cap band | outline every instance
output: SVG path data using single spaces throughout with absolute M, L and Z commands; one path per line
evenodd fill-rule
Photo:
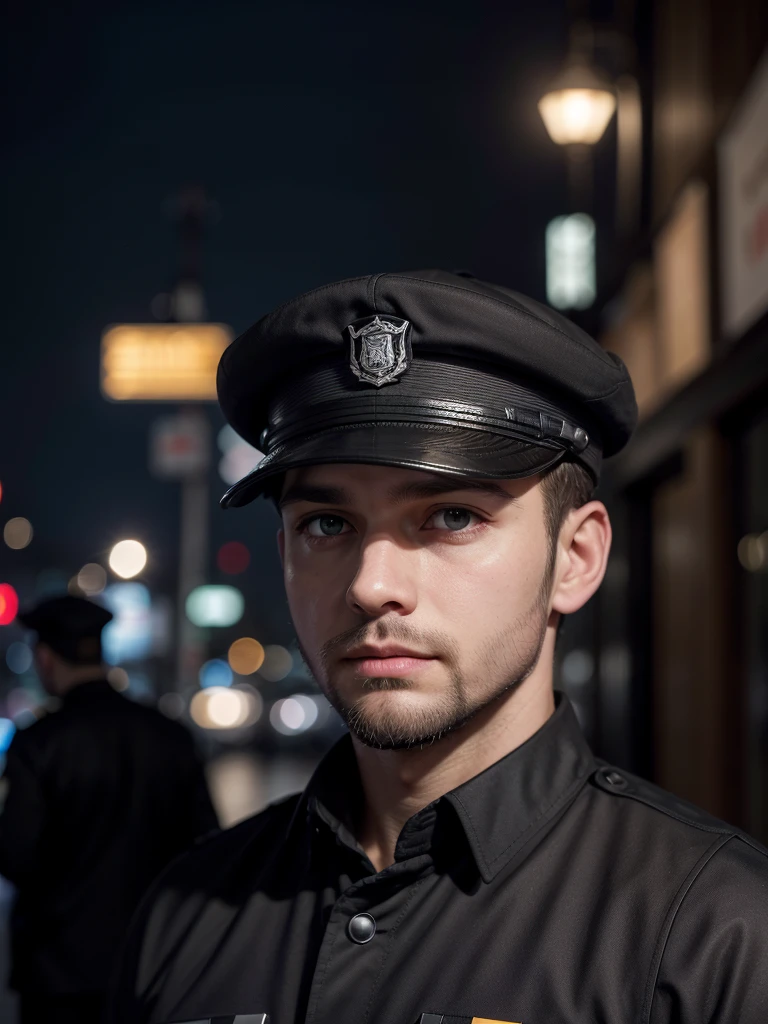
M 577 422 L 569 412 L 532 389 L 489 372 L 453 363 L 414 359 L 408 370 L 396 384 L 377 391 L 363 390 L 350 377 L 348 368 L 341 364 L 316 368 L 287 385 L 270 407 L 269 425 L 262 435 L 260 449 L 269 454 L 277 448 L 326 430 L 389 424 L 430 424 L 473 429 L 525 441 L 541 447 L 567 451 L 598 468 L 601 458 L 601 445 L 592 428 Z

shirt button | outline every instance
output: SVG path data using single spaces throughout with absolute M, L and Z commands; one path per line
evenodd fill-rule
M 356 915 L 350 919 L 347 930 L 350 938 L 356 943 L 360 944 L 364 944 L 370 941 L 374 936 L 376 929 L 376 923 L 373 917 L 368 914 L 362 913 Z
M 605 775 L 605 779 L 608 784 L 615 788 L 623 788 L 627 784 L 625 779 L 618 771 L 613 770 L 607 772 Z

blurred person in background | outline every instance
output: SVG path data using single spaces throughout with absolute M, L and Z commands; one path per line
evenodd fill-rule
M 133 924 L 111 1001 L 111 1020 L 123 1024 L 225 1020 L 296 1024 L 470 1024 L 471 1020 L 624 1024 L 765 1024 L 768 1008 L 768 851 L 738 830 L 593 756 L 567 698 L 553 689 L 553 659 L 559 622 L 587 602 L 603 581 L 612 538 L 607 508 L 593 497 L 603 458 L 623 449 L 633 431 L 638 409 L 625 365 L 555 311 L 500 286 L 441 271 L 423 271 L 338 281 L 285 303 L 232 343 L 219 364 L 219 401 L 232 428 L 266 453 L 256 469 L 229 490 L 222 504 L 242 507 L 261 494 L 273 498 L 283 519 L 279 542 L 290 609 L 306 663 L 350 731 L 322 761 L 306 790 L 198 846 L 161 877 Z
M 11 987 L 19 991 L 22 1024 L 94 1024 L 102 1018 L 106 987 L 115 954 L 141 896 L 160 870 L 201 835 L 218 826 L 201 767 L 188 732 L 156 711 L 123 698 L 107 681 L 101 653 L 101 631 L 112 617 L 108 611 L 82 597 L 66 596 L 45 601 L 18 619 L 37 634 L 35 665 L 46 692 L 62 701 L 59 709 L 15 735 L 7 754 L 7 798 L 0 819 L 0 872 L 18 888 L 11 919 Z

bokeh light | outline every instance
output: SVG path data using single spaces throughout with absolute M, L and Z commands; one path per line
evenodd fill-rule
M 230 575 L 236 575 L 245 571 L 250 563 L 250 552 L 243 542 L 231 541 L 222 545 L 217 554 L 217 566 L 223 572 Z
M 124 692 L 128 690 L 130 683 L 128 672 L 124 668 L 116 666 L 110 669 L 107 674 L 107 679 L 111 686 L 118 692 Z
M 212 659 L 203 664 L 199 673 L 199 678 L 200 686 L 205 689 L 216 687 L 221 687 L 225 688 L 231 686 L 233 679 L 233 674 L 231 669 L 227 662 L 221 659 Z
M 145 567 L 147 560 L 147 552 L 143 544 L 133 539 L 126 539 L 115 544 L 109 553 L 109 565 L 114 573 L 124 579 L 129 579 L 139 574 Z
M 112 665 L 139 660 L 149 655 L 152 649 L 153 641 L 152 603 L 150 592 L 144 584 L 135 581 L 115 583 L 105 589 L 102 599 L 104 604 L 114 615 L 113 620 L 107 624 L 102 632 L 102 646 L 105 661 Z
M 162 695 L 157 701 L 158 710 L 167 717 L 174 720 L 181 718 L 185 709 L 185 703 L 183 697 L 179 694 L 174 692 L 170 692 Z
M 7 718 L 0 718 L 0 755 L 4 754 L 10 745 L 11 741 L 16 730 L 14 722 Z
M 218 445 L 223 454 L 219 464 L 219 473 L 226 484 L 231 485 L 235 483 L 254 469 L 263 458 L 263 454 L 240 437 L 230 426 L 226 425 L 218 434 Z
M 6 662 L 9 669 L 17 675 L 21 675 L 27 672 L 31 668 L 33 661 L 33 652 L 29 645 L 18 641 L 11 644 L 6 653 Z
M 18 612 L 19 602 L 15 589 L 9 583 L 0 583 L 0 625 L 8 625 L 14 621 Z
M 24 727 L 36 718 L 35 711 L 39 706 L 39 702 L 29 690 L 20 686 L 11 690 L 6 697 L 6 705 L 7 713 L 17 727 Z
M 279 700 L 274 703 L 270 711 L 270 723 L 277 732 L 283 735 L 294 735 L 307 731 L 317 722 L 319 712 L 317 702 L 313 697 L 303 694 L 295 694 L 289 697 Z
M 197 692 L 190 703 L 190 714 L 194 722 L 203 729 L 236 729 L 252 724 L 258 719 L 261 711 L 261 705 L 257 695 L 244 689 L 234 689 L 214 687 Z
M 26 518 L 20 517 L 10 519 L 6 522 L 3 533 L 4 540 L 8 547 L 17 550 L 27 547 L 31 541 L 33 536 L 33 529 L 31 523 Z
M 758 572 L 768 569 L 768 531 L 761 534 L 749 534 L 742 537 L 737 546 L 737 554 L 742 567 L 749 572 Z
M 261 644 L 253 638 L 243 637 L 233 642 L 229 649 L 228 656 L 229 665 L 233 671 L 239 675 L 249 675 L 259 670 L 265 660 L 265 651 Z
M 585 649 L 574 649 L 564 657 L 561 668 L 561 679 L 568 686 L 580 686 L 586 684 L 592 678 L 594 671 L 594 658 L 591 652 Z
M 81 568 L 77 576 L 77 584 L 80 590 L 85 594 L 91 596 L 101 593 L 105 589 L 107 582 L 107 574 L 105 569 L 97 563 L 88 563 Z
M 264 649 L 264 661 L 259 671 L 261 676 L 268 681 L 277 682 L 288 676 L 293 667 L 293 659 L 291 653 L 284 647 L 280 645 L 266 645 Z
M 239 621 L 244 611 L 244 599 L 242 593 L 236 588 L 226 585 L 205 585 L 196 588 L 187 596 L 185 607 L 187 616 L 193 624 L 202 627 L 225 627 L 233 625 Z

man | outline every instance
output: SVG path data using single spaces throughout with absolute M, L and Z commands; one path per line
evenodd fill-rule
M 0 872 L 19 889 L 12 919 L 12 987 L 20 992 L 21 1024 L 94 1024 L 102 1018 L 109 973 L 133 911 L 152 880 L 170 860 L 217 824 L 200 765 L 186 730 L 151 709 L 125 699 L 109 684 L 101 657 L 100 632 L 112 617 L 108 611 L 85 599 L 69 596 L 47 600 L 18 619 L 38 635 L 34 658 L 40 679 L 48 693 L 61 699 L 61 708 L 15 735 L 6 759 L 7 798 L 0 820 Z
M 353 279 L 318 289 L 283 305 L 234 342 L 219 366 L 219 400 L 232 427 L 267 453 L 257 469 L 226 493 L 224 506 L 243 506 L 261 493 L 273 497 L 283 517 L 279 541 L 290 608 L 306 662 L 351 732 L 324 759 L 306 790 L 203 845 L 175 865 L 156 886 L 133 927 L 112 1002 L 114 1022 L 226 1021 L 241 1024 L 466 1024 L 474 1022 L 645 1024 L 759 1023 L 768 1013 L 768 861 L 765 850 L 740 833 L 644 782 L 594 761 L 566 699 L 553 693 L 553 655 L 558 622 L 590 599 L 603 579 L 612 534 L 606 508 L 590 498 L 603 458 L 621 449 L 633 430 L 637 409 L 625 366 L 558 314 L 513 292 L 464 276 L 428 271 Z

